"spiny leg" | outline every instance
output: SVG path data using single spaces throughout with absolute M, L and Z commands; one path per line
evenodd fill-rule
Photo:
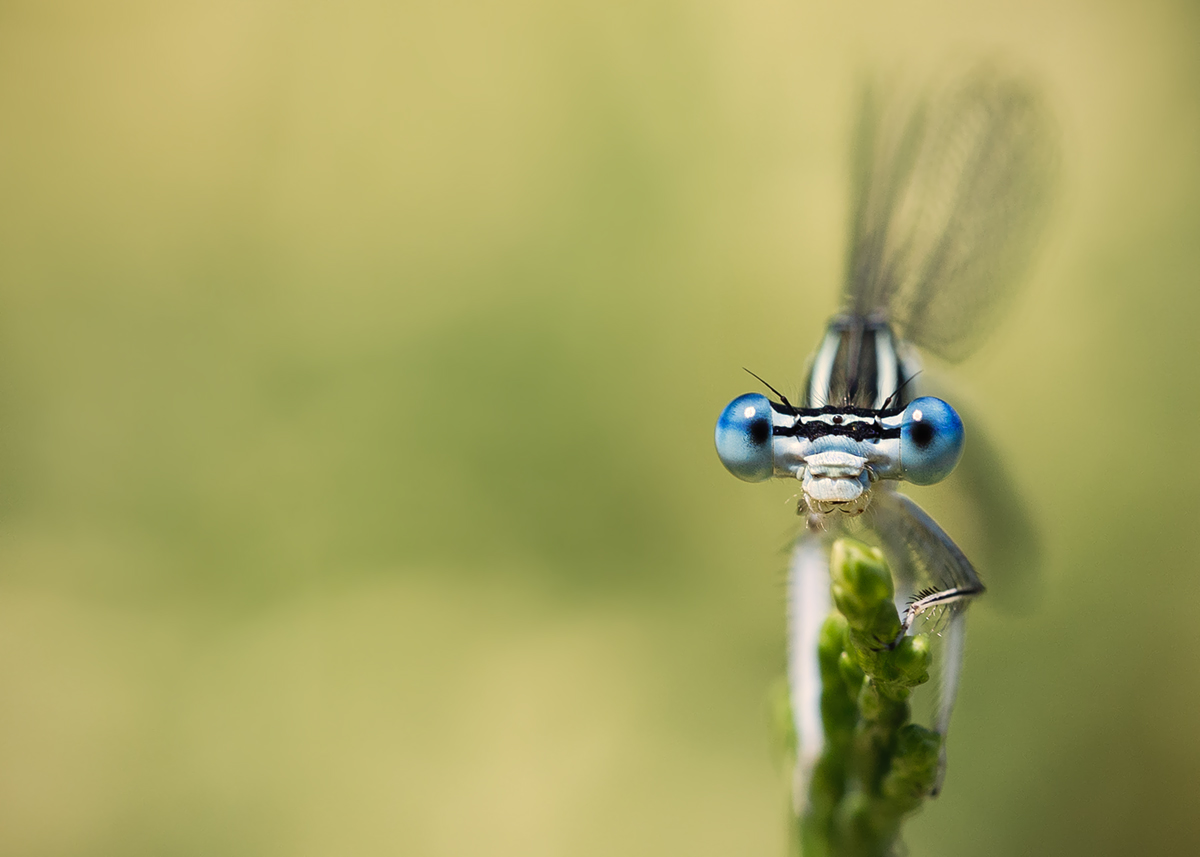
M 952 587 L 942 590 L 926 590 L 909 602 L 901 617 L 901 631 L 891 645 L 894 649 L 908 632 L 916 618 L 925 612 L 943 607 L 962 608 L 972 599 L 986 591 L 981 583 L 975 586 L 959 587 Z

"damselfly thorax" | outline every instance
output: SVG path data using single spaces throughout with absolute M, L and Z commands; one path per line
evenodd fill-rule
M 882 410 L 892 406 L 906 406 L 912 397 L 911 381 L 918 375 L 920 365 L 915 350 L 897 338 L 888 322 L 881 316 L 869 317 L 839 314 L 829 322 L 825 336 L 813 358 L 804 392 L 803 407 L 847 406 Z

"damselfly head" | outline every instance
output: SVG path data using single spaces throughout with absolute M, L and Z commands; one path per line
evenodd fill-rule
M 746 394 L 727 405 L 717 422 L 714 441 L 724 466 L 742 481 L 759 482 L 774 477 L 800 479 L 807 510 L 820 515 L 836 511 L 853 516 L 862 513 L 870 504 L 872 483 L 881 480 L 901 480 L 923 486 L 941 481 L 954 469 L 962 453 L 964 437 L 962 420 L 950 405 L 937 397 L 917 397 L 902 409 L 851 407 L 796 408 L 786 403 L 776 403 L 761 394 Z

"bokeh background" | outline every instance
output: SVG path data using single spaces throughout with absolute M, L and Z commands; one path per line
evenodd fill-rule
M 768 725 L 767 689 L 783 669 L 783 586 L 792 486 L 739 484 L 712 452 L 711 425 L 727 400 L 756 386 L 742 366 L 795 390 L 840 284 L 845 239 L 847 152 L 858 88 L 867 73 L 925 75 L 949 62 L 994 55 L 1040 79 L 1062 127 L 1063 189 L 1041 257 L 1022 297 L 979 354 L 953 372 L 1005 454 L 1043 530 L 1047 560 L 1039 608 L 1024 618 L 977 606 L 945 792 L 909 828 L 912 855 L 1200 854 L 1200 579 L 1196 565 L 1200 219 L 1200 13 L 1194 3 L 1030 2 L 1011 3 L 611 0 L 409 3 L 254 0 L 18 0 L 0 5 L 0 853 L 8 855 L 783 855 L 785 790 Z M 952 527 L 953 503 L 922 493 Z

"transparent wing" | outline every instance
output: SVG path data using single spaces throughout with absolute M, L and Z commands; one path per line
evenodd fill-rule
M 1056 139 L 1052 124 L 1035 91 L 1025 83 L 982 68 L 954 88 L 927 95 L 905 106 L 870 89 L 864 98 L 854 154 L 852 220 L 844 309 L 858 315 L 883 314 L 909 340 L 950 361 L 962 359 L 977 346 L 990 320 L 1010 296 L 1027 267 L 1044 220 L 1058 163 Z
M 906 600 L 928 590 L 973 589 L 980 586 L 980 580 L 974 568 L 963 552 L 936 522 L 910 498 L 893 490 L 877 489 L 865 516 L 867 525 L 878 539 L 892 569 L 897 585 L 897 600 Z M 947 605 L 945 609 L 955 613 L 965 605 L 965 601 Z M 942 609 L 930 614 L 927 620 L 945 614 Z

